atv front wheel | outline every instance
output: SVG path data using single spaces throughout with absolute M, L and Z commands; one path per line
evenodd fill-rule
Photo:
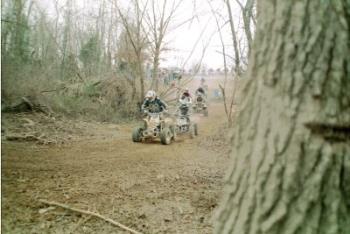
M 140 127 L 138 127 L 134 129 L 132 133 L 132 138 L 133 142 L 141 142 L 142 140 L 142 136 L 141 134 L 143 129 Z
M 175 126 L 171 126 L 170 128 L 172 135 L 172 140 L 175 141 L 176 141 L 177 137 L 176 128 Z
M 166 127 L 167 128 L 163 128 L 163 129 L 160 133 L 160 139 L 162 144 L 167 145 L 171 143 L 172 135 L 172 134 L 170 129 Z

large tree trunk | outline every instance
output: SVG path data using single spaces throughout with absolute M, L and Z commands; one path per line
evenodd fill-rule
M 239 96 L 240 105 L 234 125 L 232 160 L 232 165 L 226 178 L 225 193 L 216 217 L 215 233 L 260 234 L 294 234 L 342 234 L 349 233 L 350 227 L 350 42 L 350 2 L 345 0 L 324 1 L 294 0 L 275 1 L 268 0 L 259 2 L 258 26 L 247 75 L 247 81 Z

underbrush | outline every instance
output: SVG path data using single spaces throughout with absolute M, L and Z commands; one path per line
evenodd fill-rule
M 132 100 L 131 93 L 131 88 L 124 78 L 111 73 L 106 74 L 105 78 L 96 80 L 92 77 L 83 79 L 77 76 L 76 78 L 68 80 L 63 80 L 56 76 L 50 76 L 48 72 L 40 73 L 24 68 L 16 72 L 6 70 L 2 72 L 2 110 L 6 107 L 15 105 L 20 102 L 22 97 L 28 97 L 43 106 L 47 106 L 56 115 L 62 115 L 72 118 L 77 118 L 102 122 L 115 122 L 115 123 L 133 120 L 138 114 L 138 104 L 136 100 Z

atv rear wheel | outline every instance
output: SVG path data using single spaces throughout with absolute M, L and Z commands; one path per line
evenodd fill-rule
M 160 139 L 162 144 L 167 145 L 171 143 L 171 141 L 172 137 L 173 137 L 170 129 L 166 127 L 167 128 L 163 128 L 163 129 L 160 133 Z
M 192 140 L 196 135 L 195 125 L 193 124 L 192 123 L 189 127 L 189 131 L 190 137 Z
M 204 112 L 204 116 L 207 117 L 208 117 L 208 109 L 205 109 Z
M 134 128 L 132 134 L 132 138 L 133 142 L 141 142 L 142 140 L 142 136 L 141 134 L 143 129 L 140 127 L 136 127 L 138 128 Z
M 194 131 L 194 135 L 197 136 L 198 136 L 198 127 L 196 123 L 194 124 L 193 125 Z

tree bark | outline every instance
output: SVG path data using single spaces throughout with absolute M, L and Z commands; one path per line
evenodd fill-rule
M 342 234 L 349 233 L 350 227 L 350 58 L 350 2 L 345 0 L 325 1 L 294 0 L 276 1 L 267 0 L 258 2 L 259 10 L 257 30 L 244 87 L 240 92 L 239 109 L 235 120 L 233 137 L 232 162 L 226 178 L 225 192 L 216 216 L 215 233 L 260 234 Z

